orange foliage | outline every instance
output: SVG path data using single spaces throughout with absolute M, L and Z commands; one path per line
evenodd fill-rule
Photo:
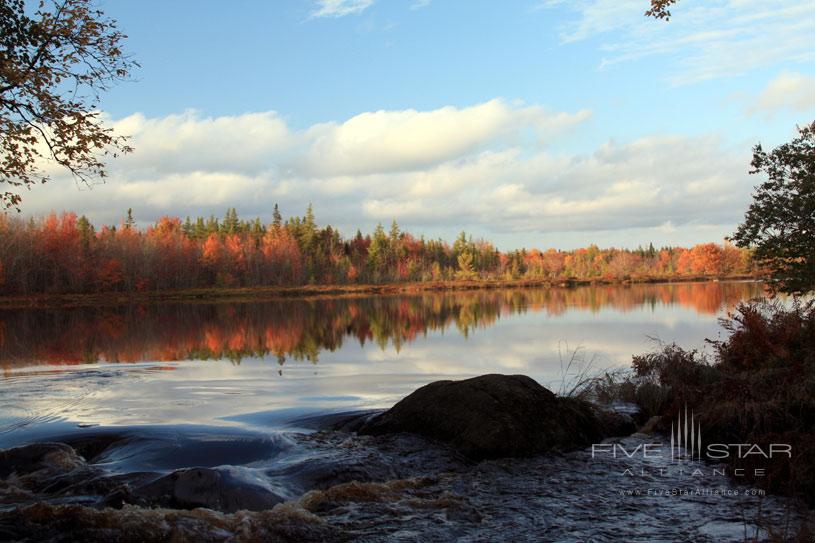
M 97 273 L 97 281 L 100 290 L 104 291 L 109 290 L 116 290 L 121 286 L 124 280 L 124 275 L 122 263 L 118 259 L 112 258 L 104 262 L 104 263 Z
M 37 223 L 0 216 L 0 282 L 4 294 L 75 293 L 111 290 L 126 291 L 160 290 L 230 286 L 295 285 L 340 282 L 363 283 L 455 279 L 461 254 L 468 254 L 474 276 L 484 279 L 525 279 L 555 281 L 582 280 L 629 280 L 693 275 L 714 277 L 757 273 L 748 250 L 708 243 L 689 248 L 601 249 L 594 245 L 571 251 L 529 249 L 502 253 L 485 241 L 460 236 L 452 246 L 443 241 L 419 239 L 397 229 L 389 236 L 380 229 L 377 239 L 359 234 L 345 241 L 331 226 L 320 229 L 310 220 L 281 221 L 265 227 L 260 221 L 241 222 L 233 211 L 222 225 L 215 219 L 182 222 L 178 217 L 163 217 L 145 230 L 138 230 L 131 221 L 121 223 L 119 228 L 103 226 L 96 230 L 87 220 L 72 213 L 51 214 Z
M 207 239 L 203 245 L 203 249 L 202 258 L 205 263 L 213 267 L 218 266 L 221 260 L 223 252 L 223 246 L 219 237 L 218 234 L 212 233 Z

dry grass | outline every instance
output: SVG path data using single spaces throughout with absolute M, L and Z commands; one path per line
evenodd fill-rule
M 732 468 L 744 468 L 748 475 L 756 468 L 765 468 L 766 476 L 755 478 L 753 482 L 773 492 L 800 497 L 811 505 L 815 503 L 815 401 L 815 305 L 796 302 L 788 309 L 778 303 L 758 302 L 740 305 L 735 313 L 721 322 L 730 333 L 726 340 L 710 342 L 714 349 L 713 357 L 707 357 L 696 351 L 687 351 L 673 344 L 664 346 L 656 352 L 633 357 L 634 373 L 619 380 L 612 380 L 600 389 L 610 396 L 626 394 L 634 387 L 634 396 L 644 413 L 661 415 L 664 420 L 671 420 L 687 405 L 701 421 L 708 443 L 756 443 L 766 450 L 770 443 L 792 444 L 793 458 L 779 457 L 768 459 L 758 456 L 731 459 Z

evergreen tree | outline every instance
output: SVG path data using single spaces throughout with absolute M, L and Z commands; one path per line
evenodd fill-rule
M 186 216 L 185 220 L 182 226 L 182 230 L 187 237 L 194 238 L 194 229 L 193 225 L 189 216 Z
M 367 263 L 371 271 L 371 275 L 377 280 L 384 278 L 387 272 L 388 254 L 390 248 L 389 239 L 380 222 L 374 231 L 368 251 Z
M 228 209 L 225 215 L 223 222 L 221 226 L 221 230 L 223 233 L 232 234 L 238 233 L 240 230 L 240 225 L 236 209 L 234 207 Z
M 273 210 L 273 220 L 272 225 L 275 229 L 279 229 L 282 225 L 282 217 L 277 203 L 275 203 Z

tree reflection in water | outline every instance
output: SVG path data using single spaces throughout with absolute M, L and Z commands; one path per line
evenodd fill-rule
M 696 283 L 588 286 L 575 288 L 488 290 L 420 294 L 411 296 L 345 297 L 240 303 L 202 304 L 198 303 L 67 309 L 21 309 L 0 311 L 0 364 L 7 368 L 38 364 L 80 364 L 84 363 L 226 359 L 238 364 L 243 357 L 269 358 L 283 365 L 287 359 L 317 362 L 320 351 L 336 351 L 347 341 L 374 342 L 384 350 L 390 344 L 398 351 L 403 345 L 431 332 L 445 330 L 453 325 L 464 338 L 478 328 L 490 327 L 500 316 L 529 312 L 543 312 L 557 316 L 571 309 L 594 312 L 607 308 L 622 312 L 663 305 L 677 305 L 709 315 L 728 309 L 743 300 L 763 295 L 763 286 L 750 282 Z

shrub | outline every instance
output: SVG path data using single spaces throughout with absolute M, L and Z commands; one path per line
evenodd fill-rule
M 643 412 L 662 415 L 664 420 L 671 420 L 686 404 L 701 421 L 706 441 L 721 443 L 756 443 L 766 450 L 770 443 L 787 443 L 793 446 L 793 458 L 777 457 L 769 460 L 762 457 L 732 458 L 732 468 L 745 468 L 748 474 L 756 467 L 766 468 L 766 475 L 753 481 L 771 491 L 803 497 L 810 504 L 815 503 L 811 490 L 815 488 L 815 305 L 794 300 L 788 307 L 778 302 L 755 302 L 739 305 L 734 313 L 721 321 L 729 337 L 720 341 L 710 341 L 714 348 L 712 360 L 696 351 L 687 351 L 674 344 L 663 346 L 659 351 L 634 357 L 633 366 L 638 385 L 635 397 Z

